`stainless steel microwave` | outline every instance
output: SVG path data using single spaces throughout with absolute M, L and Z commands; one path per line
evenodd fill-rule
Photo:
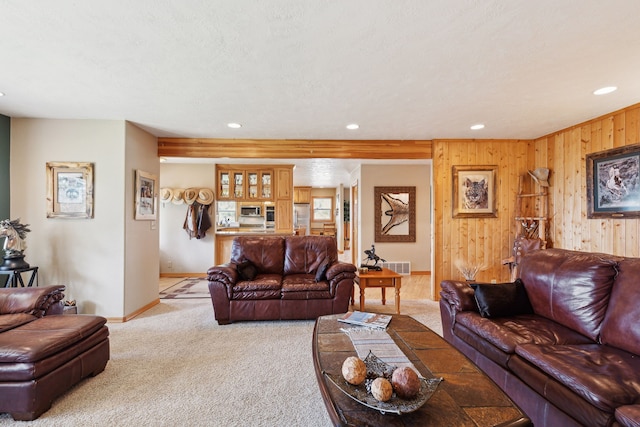
M 261 216 L 261 207 L 259 206 L 241 206 L 240 211 L 240 215 L 243 216 Z

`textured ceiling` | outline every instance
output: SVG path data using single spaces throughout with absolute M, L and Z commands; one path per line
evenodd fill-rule
M 640 1 L 634 0 L 402 0 L 357 0 L 351 1 L 301 0 L 135 0 L 86 1 L 68 0 L 3 0 L 0 9 L 0 91 L 0 114 L 21 117 L 129 120 L 157 136 L 184 137 L 286 139 L 422 139 L 445 138 L 535 138 L 640 101 Z M 619 86 L 619 90 L 607 96 L 593 97 L 592 90 L 609 85 Z M 480 121 L 487 128 L 473 132 L 469 126 Z M 344 125 L 355 121 L 361 128 L 350 132 Z M 229 121 L 242 123 L 241 129 L 228 129 Z

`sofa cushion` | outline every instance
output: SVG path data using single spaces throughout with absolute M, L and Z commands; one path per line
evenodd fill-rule
M 483 318 L 477 312 L 457 312 L 456 321 L 506 353 L 514 353 L 517 346 L 529 343 L 542 344 L 585 344 L 594 342 L 564 326 L 543 317 L 532 314 L 509 317 L 503 317 L 492 319 Z
M 525 290 L 522 280 L 518 279 L 514 283 L 491 284 L 470 284 L 474 291 L 474 296 L 481 316 L 486 318 L 510 316 L 522 314 L 531 314 L 533 311 Z
M 31 314 L 27 313 L 17 313 L 13 314 L 6 314 L 0 315 L 0 333 L 9 330 L 27 323 L 37 319 L 37 317 Z
M 520 274 L 535 313 L 555 321 L 587 336 L 596 341 L 606 312 L 613 281 L 617 273 L 616 262 L 610 255 L 553 249 L 547 249 L 532 252 L 524 256 L 520 265 Z
M 640 258 L 626 258 L 618 263 L 618 276 L 613 286 L 606 315 L 602 325 L 601 342 L 620 348 L 635 354 L 640 354 L 640 308 L 640 284 L 638 278 L 640 278 Z
M 239 264 L 247 260 L 252 262 L 260 273 L 277 274 L 282 274 L 284 262 L 284 237 L 270 236 L 239 236 L 233 239 L 230 261 L 234 263 Z
M 283 275 L 300 274 L 315 274 L 321 265 L 326 262 L 332 264 L 338 261 L 337 250 L 337 244 L 335 238 L 328 236 L 287 236 L 285 246 L 284 268 Z
M 640 358 L 632 354 L 616 348 L 599 344 L 577 345 L 550 345 L 526 344 L 517 347 L 516 352 L 519 356 L 531 363 L 555 380 L 582 397 L 594 406 L 604 411 L 612 413 L 619 406 L 636 403 L 640 386 Z
M 50 356 L 75 343 L 84 339 L 100 329 L 105 325 L 106 321 L 105 317 L 86 315 L 56 315 L 40 318 L 16 328 L 0 333 L 0 363 L 35 362 Z
M 258 273 L 256 266 L 249 260 L 246 260 L 237 265 L 237 270 L 242 280 L 249 281 L 254 280 Z
M 240 280 L 233 286 L 231 299 L 235 300 L 246 299 L 269 299 L 280 298 L 281 292 L 282 276 L 278 274 L 258 274 L 252 281 Z
M 282 299 L 324 299 L 333 297 L 331 296 L 329 283 L 325 280 L 325 281 L 316 282 L 314 275 L 296 274 L 298 275 L 292 275 L 284 276 L 282 286 Z
M 635 405 L 624 406 L 616 408 L 615 415 L 616 420 L 621 426 L 626 427 L 638 427 L 640 424 L 640 403 Z

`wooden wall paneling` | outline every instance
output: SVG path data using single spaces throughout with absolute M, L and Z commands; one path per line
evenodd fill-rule
M 508 268 L 501 264 L 501 260 L 510 256 L 515 229 L 514 214 L 515 198 L 518 182 L 518 175 L 532 168 L 533 164 L 529 151 L 533 152 L 534 145 L 526 141 L 506 140 L 434 140 L 434 176 L 442 178 L 445 189 L 434 193 L 434 201 L 436 230 L 434 255 L 435 259 L 434 278 L 436 290 L 433 295 L 438 295 L 440 281 L 446 278 L 462 279 L 462 277 L 455 267 L 455 260 L 462 256 L 471 261 L 485 262 L 489 268 L 478 275 L 477 280 L 487 281 L 494 279 L 505 282 L 509 276 Z M 452 200 L 452 165 L 498 165 L 497 194 L 498 218 L 452 218 L 451 204 Z
M 636 257 L 640 256 L 640 232 L 639 234 L 640 221 L 634 220 L 636 221 L 627 221 L 625 233 L 626 235 L 626 243 L 625 254 L 628 256 Z M 632 145 L 640 142 L 640 107 L 627 112 L 625 128 L 626 128 L 625 137 L 625 145 Z
M 568 218 L 571 224 L 571 238 L 573 243 L 573 247 L 577 250 L 584 246 L 582 225 L 586 218 L 586 212 L 583 206 L 583 198 L 586 193 L 586 181 L 584 173 L 581 173 L 582 167 L 586 160 L 581 139 L 582 135 L 582 131 L 581 127 L 574 127 L 569 134 L 569 155 L 572 162 L 571 167 L 571 173 L 569 173 L 570 181 L 570 203 L 567 207 L 571 213 Z
M 621 255 L 626 253 L 626 247 L 627 241 L 625 238 L 626 234 L 626 225 L 631 222 L 626 219 L 615 219 L 613 222 L 612 254 Z M 626 140 L 625 136 L 626 126 L 625 120 L 626 116 L 623 112 L 613 115 L 613 147 L 621 147 L 625 145 Z
M 587 229 L 589 233 L 589 243 L 584 246 L 587 247 L 594 248 L 594 251 L 602 252 L 604 236 L 604 232 L 606 220 L 598 219 L 589 219 L 587 223 Z M 590 124 L 590 140 L 585 154 L 601 151 L 603 146 L 602 129 L 602 122 L 596 122 Z M 585 195 L 584 204 L 584 209 L 587 209 L 586 203 L 587 203 Z M 585 183 L 586 181 L 586 163 L 585 165 Z
M 547 149 L 548 167 L 552 170 L 550 206 L 552 215 L 551 224 L 551 236 L 553 246 L 563 248 L 614 254 L 625 256 L 640 256 L 640 219 L 633 218 L 629 219 L 586 219 L 586 155 L 592 153 L 640 142 L 640 105 L 635 105 L 535 140 L 536 150 L 536 163 L 543 151 Z M 581 129 L 578 139 L 576 128 Z

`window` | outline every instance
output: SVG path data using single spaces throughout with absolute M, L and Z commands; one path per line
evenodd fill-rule
M 333 221 L 333 197 L 312 197 L 312 221 L 316 222 L 327 221 Z
M 216 224 L 225 224 L 236 221 L 236 201 L 217 201 Z

